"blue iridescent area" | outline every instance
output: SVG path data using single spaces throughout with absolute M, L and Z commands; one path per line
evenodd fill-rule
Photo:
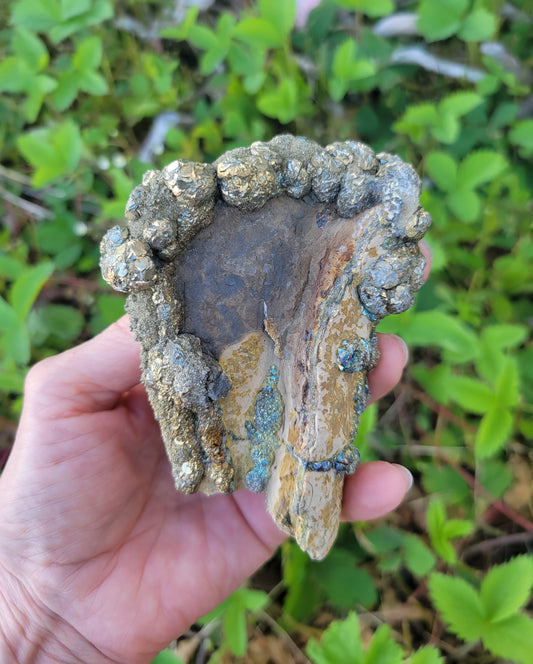
M 335 470 L 337 474 L 349 474 L 355 471 L 359 463 L 360 457 L 359 451 L 354 445 L 348 445 L 340 452 L 331 458 L 315 462 L 307 461 L 297 457 L 304 467 L 306 471 L 322 472 L 326 472 L 331 470 Z M 295 456 L 293 449 L 287 444 L 288 452 Z
M 367 371 L 375 366 L 375 360 L 377 353 L 377 344 L 376 337 L 372 336 L 370 339 L 360 338 L 353 340 L 343 340 L 337 351 L 338 368 L 347 373 L 353 373 L 357 371 Z
M 279 444 L 278 432 L 282 424 L 283 408 L 283 401 L 277 386 L 279 379 L 279 369 L 273 365 L 270 369 L 267 377 L 257 394 L 254 405 L 254 422 L 246 421 L 245 426 L 250 444 L 250 456 L 254 466 L 247 474 L 246 479 L 247 488 L 257 493 L 263 491 L 270 474 L 270 468 L 274 457 L 275 451 Z

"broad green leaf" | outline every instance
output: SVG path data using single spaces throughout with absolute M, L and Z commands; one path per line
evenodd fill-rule
M 486 459 L 482 461 L 478 459 L 477 465 L 477 478 L 481 485 L 487 489 L 493 496 L 500 497 L 507 491 L 515 479 L 510 467 L 505 463 L 496 458 L 492 459 Z
M 491 325 L 484 328 L 482 332 L 482 340 L 494 348 L 502 349 L 517 346 L 521 344 L 525 340 L 528 335 L 528 331 L 525 325 L 520 325 L 501 324 L 497 325 Z
M 506 357 L 496 383 L 496 392 L 499 405 L 513 408 L 518 405 L 520 394 L 520 390 L 518 369 L 517 360 L 511 357 Z
M 450 519 L 445 522 L 443 526 L 443 532 L 446 538 L 452 539 L 464 537 L 471 533 L 473 529 L 473 523 L 469 521 L 460 519 Z
M 322 635 L 320 642 L 312 638 L 307 644 L 306 651 L 311 660 L 316 664 L 363 664 L 363 656 L 358 619 L 356 613 L 350 612 L 347 618 L 343 621 L 333 621 Z
M 376 588 L 373 580 L 369 573 L 364 569 L 356 566 L 357 560 L 353 555 L 346 551 L 341 549 L 332 551 L 329 555 L 320 565 L 318 576 L 320 585 L 332 604 L 340 608 L 349 609 L 357 603 L 369 608 L 376 604 L 378 598 Z
M 505 158 L 497 152 L 486 150 L 479 150 L 468 155 L 459 166 L 458 173 L 458 179 L 462 187 L 472 189 L 497 178 L 507 167 L 507 162 Z
M 57 81 L 51 77 L 41 74 L 36 76 L 34 80 L 24 105 L 24 115 L 28 122 L 34 122 L 37 118 L 43 102 L 45 95 L 54 90 L 57 86 Z
M 243 656 L 246 651 L 247 645 L 247 633 L 245 609 L 240 601 L 233 600 L 228 606 L 224 616 L 224 633 L 227 644 L 233 654 L 237 656 Z
M 446 379 L 446 386 L 449 398 L 460 405 L 466 410 L 474 413 L 483 414 L 490 410 L 495 404 L 496 400 L 496 396 L 492 389 L 487 385 L 479 380 L 467 376 L 449 375 Z
M 455 117 L 460 117 L 465 115 L 484 102 L 484 98 L 480 94 L 470 91 L 459 91 L 447 95 L 439 104 L 439 110 L 442 114 L 446 114 Z
M 263 591 L 251 589 L 244 587 L 238 591 L 240 595 L 243 604 L 248 611 L 258 611 L 264 608 L 268 605 L 269 601 L 268 595 Z
M 431 128 L 431 133 L 435 139 L 444 144 L 449 145 L 454 144 L 458 137 L 461 127 L 460 122 L 456 116 L 449 114 L 439 114 L 439 120 Z
M 484 7 L 479 6 L 470 13 L 463 22 L 457 34 L 463 40 L 467 42 L 478 42 L 492 39 L 497 27 L 497 21 L 496 16 Z
M 17 279 L 13 285 L 9 294 L 9 300 L 20 321 L 24 321 L 28 314 L 44 283 L 48 280 L 54 269 L 54 264 L 50 262 L 46 262 L 38 265 L 27 268 Z
M 293 27 L 296 14 L 296 4 L 295 0 L 259 0 L 258 4 L 261 17 L 271 23 L 280 34 L 287 38 Z
M 31 89 L 36 77 L 34 71 L 30 69 L 26 61 L 17 56 L 13 56 L 4 59 L 0 64 L 0 91 L 15 93 L 23 92 Z
M 284 78 L 275 89 L 267 91 L 260 95 L 257 101 L 257 106 L 261 112 L 270 117 L 276 118 L 282 123 L 287 123 L 295 118 L 297 111 L 297 90 L 294 80 L 290 78 Z
M 430 176 L 441 190 L 447 192 L 453 191 L 457 184 L 457 163 L 453 157 L 447 153 L 438 151 L 429 153 L 426 159 L 425 165 Z
M 438 573 L 433 573 L 429 580 L 429 587 L 431 598 L 442 617 L 450 626 L 451 631 L 460 637 L 468 641 L 475 641 L 483 634 L 486 624 L 483 609 L 479 595 L 471 585 L 459 577 L 453 577 Z
M 270 49 L 282 47 L 286 41 L 284 37 L 267 19 L 250 17 L 242 20 L 235 26 L 234 35 L 238 38 L 259 48 Z
M 92 36 L 85 39 L 77 46 L 76 51 L 72 59 L 73 66 L 80 72 L 96 69 L 100 64 L 102 56 L 102 39 L 96 36 Z
M 391 633 L 391 629 L 389 625 L 381 625 L 374 634 L 369 645 L 364 658 L 364 664 L 382 664 L 386 662 L 388 664 L 401 664 L 403 659 L 403 650 L 394 640 Z
M 453 364 L 468 362 L 478 355 L 478 342 L 475 334 L 457 318 L 440 311 L 427 311 L 408 315 L 402 319 L 402 323 L 398 325 L 395 331 L 403 336 L 408 344 L 426 346 L 436 346 L 446 350 L 446 359 Z M 379 331 L 388 331 L 384 325 Z
M 515 123 L 509 134 L 509 141 L 513 144 L 528 150 L 533 150 L 533 119 L 528 119 L 526 120 L 521 120 Z
M 21 321 L 13 307 L 9 304 L 0 296 L 0 355 L 10 359 L 14 365 L 26 365 L 30 359 L 30 345 L 29 336 L 24 321 Z
M 517 557 L 506 563 L 492 567 L 483 580 L 480 592 L 480 597 L 488 620 L 493 623 L 509 618 L 513 614 L 519 611 L 531 598 L 531 589 L 533 585 L 533 556 L 523 555 Z
M 40 38 L 36 36 L 33 32 L 21 27 L 16 27 L 13 32 L 12 46 L 15 53 L 23 58 L 29 67 L 36 72 L 42 71 L 48 64 L 49 60 L 49 54 L 47 48 Z
M 299 621 L 308 621 L 322 597 L 320 589 L 316 583 L 308 576 L 311 563 L 309 556 L 304 552 L 292 541 L 288 541 L 282 545 L 282 559 L 283 581 L 287 589 L 283 606 L 284 612 Z
M 376 528 L 366 533 L 366 537 L 371 544 L 376 553 L 382 554 L 401 547 L 404 540 L 404 534 L 398 529 L 388 526 L 379 526 Z
M 405 564 L 412 574 L 419 578 L 428 574 L 433 568 L 436 562 L 436 558 L 429 548 L 423 542 L 420 537 L 412 534 L 407 534 L 404 540 L 404 552 Z
M 482 637 L 484 646 L 495 655 L 503 658 L 506 660 L 510 659 L 514 662 L 519 662 L 523 664 L 530 664 L 533 651 L 533 620 L 529 617 L 523 614 L 517 614 L 499 622 L 490 624 L 484 632 Z
M 17 26 L 40 32 L 45 32 L 61 21 L 61 8 L 58 0 L 20 0 L 12 5 L 11 23 Z
M 91 0 L 61 0 L 61 12 L 63 20 L 67 20 L 73 17 L 77 16 L 86 12 L 90 9 L 91 4 Z
M 0 274 L 4 278 L 6 278 L 13 281 L 25 271 L 26 267 L 25 263 L 13 257 L 8 255 L 0 254 Z
M 106 80 L 98 73 L 94 71 L 84 71 L 79 74 L 79 87 L 84 91 L 94 96 L 100 96 L 105 95 L 108 91 L 108 86 Z
M 55 107 L 58 111 L 64 111 L 72 104 L 78 93 L 79 85 L 79 73 L 72 69 L 60 73 L 57 80 L 58 84 L 52 96 L 52 100 Z
M 461 19 L 468 6 L 468 0 L 422 0 L 418 11 L 419 17 L 417 25 L 419 30 L 426 38 L 430 42 L 447 38 L 456 33 L 461 24 Z
M 25 370 L 16 366 L 14 362 L 7 361 L 5 362 L 0 362 L 0 391 L 3 391 L 7 393 L 11 393 L 22 394 L 24 387 Z M 0 337 L 0 351 L 2 348 L 2 341 Z
M 501 450 L 509 439 L 512 434 L 513 428 L 513 416 L 507 408 L 501 407 L 495 407 L 484 415 L 480 423 L 475 439 L 475 448 L 476 456 L 482 459 L 492 456 Z
M 445 664 L 444 660 L 440 653 L 437 649 L 432 646 L 425 646 L 412 655 L 407 661 L 406 664 Z
M 151 664 L 184 664 L 182 659 L 175 655 L 172 651 L 167 649 L 158 654 L 154 659 Z
M 64 342 L 72 342 L 78 338 L 83 328 L 85 322 L 82 314 L 76 309 L 67 305 L 57 304 L 51 304 L 37 308 L 30 312 L 28 319 L 28 326 L 33 344 L 43 344 L 50 336 L 54 336 Z
M 335 4 L 346 9 L 364 13 L 372 17 L 384 16 L 392 12 L 394 8 L 394 3 L 390 0 L 334 0 Z
M 424 487 L 428 493 L 438 493 L 447 503 L 456 504 L 460 504 L 472 493 L 468 484 L 452 467 L 446 465 L 441 467 L 431 464 L 426 467 L 423 472 L 422 479 Z
M 51 29 L 49 34 L 52 42 L 57 44 L 69 36 L 88 27 L 99 24 L 113 16 L 113 6 L 109 0 L 93 0 L 90 4 L 90 8 L 84 13 L 62 21 Z
M 42 128 L 36 129 L 20 136 L 17 142 L 22 154 L 36 169 L 33 180 L 35 186 L 40 187 L 58 177 L 72 172 L 76 167 L 81 157 L 82 141 L 78 126 L 71 121 L 44 129 Z
M 454 192 L 448 195 L 447 200 L 448 205 L 457 218 L 463 222 L 470 223 L 479 218 L 481 211 L 481 202 L 479 196 L 472 190 L 468 188 L 462 187 Z M 458 176 L 458 182 L 462 182 L 460 174 Z

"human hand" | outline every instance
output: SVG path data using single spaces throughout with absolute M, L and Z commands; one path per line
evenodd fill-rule
M 15 445 L 0 481 L 0 631 L 4 637 L 3 662 L 62 662 L 147 664 L 169 642 L 243 583 L 248 576 L 271 556 L 284 537 L 265 511 L 264 496 L 241 490 L 229 496 L 182 495 L 175 490 L 164 447 L 143 386 L 139 384 L 139 349 L 124 317 L 92 340 L 34 366 L 27 379 L 24 408 Z M 410 473 L 401 467 L 384 462 L 365 463 L 345 483 L 343 517 L 349 521 L 379 517 L 399 505 L 410 485 Z M 408 357 L 404 343 L 393 335 L 380 335 L 381 361 L 368 378 L 373 401 L 396 385 Z

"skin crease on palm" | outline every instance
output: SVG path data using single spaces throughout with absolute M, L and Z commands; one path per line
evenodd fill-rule
M 24 408 L 15 444 L 0 481 L 0 662 L 7 664 L 62 662 L 146 664 L 200 616 L 208 612 L 239 586 L 270 557 L 284 538 L 264 509 L 264 495 L 242 490 L 230 496 L 184 495 L 176 492 L 158 428 L 139 379 L 139 348 L 130 331 L 126 316 L 93 339 L 36 365 L 27 377 Z M 411 484 L 410 473 L 398 465 L 378 461 L 362 464 L 344 483 L 343 518 L 351 521 L 377 518 L 398 506 Z M 404 342 L 392 335 L 379 335 L 381 361 L 368 378 L 373 402 L 396 386 L 408 357 Z M 430 249 L 424 241 L 421 245 L 429 271 Z

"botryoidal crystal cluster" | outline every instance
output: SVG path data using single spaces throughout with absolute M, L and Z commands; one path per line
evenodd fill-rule
M 379 359 L 375 327 L 385 315 L 406 311 L 423 282 L 424 259 L 417 246 L 431 220 L 419 204 L 420 182 L 415 170 L 395 155 L 374 152 L 359 141 L 336 142 L 324 148 L 309 139 L 284 135 L 225 153 L 213 165 L 176 160 L 160 171 L 149 170 L 130 196 L 126 209 L 127 227 L 111 227 L 101 242 L 101 267 L 104 278 L 114 289 L 128 294 L 126 305 L 136 339 L 141 343 L 142 377 L 166 446 L 176 486 L 181 492 L 229 493 L 241 488 L 266 493 L 266 507 L 280 528 L 294 538 L 315 560 L 325 557 L 337 534 L 345 474 L 355 472 L 360 456 L 354 444 L 361 414 L 369 398 L 367 375 Z

